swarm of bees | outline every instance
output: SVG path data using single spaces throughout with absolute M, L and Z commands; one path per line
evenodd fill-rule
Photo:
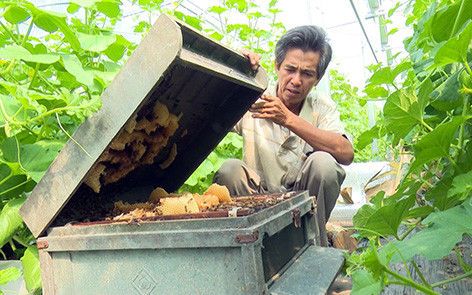
M 221 186 L 217 184 L 212 184 L 202 195 L 187 193 L 182 194 L 168 193 L 163 188 L 157 188 L 151 193 L 147 202 L 141 203 L 130 204 L 126 202 L 119 201 L 115 203 L 113 213 L 114 217 L 113 220 L 122 221 L 140 220 L 144 217 L 150 217 L 162 215 L 174 215 L 194 213 L 213 208 L 222 203 L 229 203 L 232 201 L 228 190 L 225 186 Z
M 179 126 L 179 121 L 182 115 L 175 115 L 169 112 L 168 108 L 164 104 L 157 102 L 152 112 L 146 116 L 138 116 L 137 114 L 128 122 L 124 128 L 100 157 L 85 179 L 85 183 L 97 193 L 99 193 L 102 186 L 119 181 L 139 166 L 154 164 L 156 157 L 159 153 L 167 144 L 170 137 L 174 135 Z M 174 160 L 177 154 L 177 147 L 174 143 L 170 150 L 170 154 L 166 160 L 158 165 L 162 169 L 167 168 Z

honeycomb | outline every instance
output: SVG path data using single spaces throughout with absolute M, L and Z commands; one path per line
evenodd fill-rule
M 189 195 L 185 195 L 178 197 L 168 197 L 160 200 L 161 205 L 157 208 L 162 212 L 162 215 L 175 215 L 192 213 L 196 213 L 200 212 L 199 208 L 192 194 L 187 194 Z
M 219 202 L 223 203 L 230 202 L 232 201 L 230 195 L 229 191 L 226 186 L 222 186 L 215 183 L 214 182 L 204 193 L 204 195 L 214 195 L 218 197 L 219 201 Z
M 197 193 L 193 194 L 189 193 L 178 194 L 172 193 L 167 193 L 164 189 L 159 187 L 153 190 L 150 195 L 147 202 L 130 204 L 127 202 L 123 203 L 122 201 L 115 202 L 112 214 L 115 221 L 126 221 L 139 220 L 145 217 L 153 217 L 163 215 L 176 215 L 193 213 L 197 213 L 202 211 L 213 210 L 218 206 L 225 202 L 232 202 L 228 191 L 225 186 L 213 185 L 201 195 Z
M 198 206 L 201 210 L 204 210 L 209 209 L 220 204 L 218 196 L 214 195 L 205 195 L 193 194 L 193 196 Z
M 169 138 L 173 136 L 179 127 L 179 121 L 183 114 L 176 115 L 171 113 L 164 104 L 157 102 L 152 111 L 147 116 L 141 115 L 134 115 L 110 145 L 100 157 L 87 175 L 84 182 L 98 194 L 102 187 L 120 180 L 125 177 L 132 171 L 138 167 L 145 165 L 150 165 L 154 164 L 156 158 L 159 153 L 168 143 Z M 161 169 L 165 169 L 174 161 L 177 154 L 177 145 L 174 143 L 171 148 L 168 158 L 159 165 Z

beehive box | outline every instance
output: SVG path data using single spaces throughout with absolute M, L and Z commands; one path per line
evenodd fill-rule
M 132 202 L 145 201 L 156 186 L 171 191 L 177 190 L 267 87 L 267 75 L 264 70 L 252 71 L 246 57 L 206 37 L 184 24 L 162 14 L 102 96 L 103 106 L 100 111 L 81 125 L 73 136 L 90 156 L 73 142 L 68 142 L 20 210 L 20 214 L 38 242 L 44 294 L 267 294 L 270 287 L 275 293 L 285 290 L 282 273 L 290 274 L 290 265 L 301 265 L 301 254 L 311 262 L 321 250 L 314 247 L 317 229 L 313 201 L 306 192 L 299 192 L 274 206 L 246 216 L 227 211 L 227 217 L 205 218 L 201 215 L 187 216 L 189 219 L 131 222 L 101 222 L 99 218 L 119 200 Z M 336 253 L 336 263 L 327 263 L 339 271 L 341 256 Z M 313 290 L 313 281 L 296 285 Z M 324 273 L 315 271 L 309 277 L 315 278 Z M 298 272 L 285 278 L 297 278 Z

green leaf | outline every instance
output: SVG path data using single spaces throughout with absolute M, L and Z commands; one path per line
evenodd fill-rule
M 4 159 L 9 162 L 17 162 L 19 153 L 18 149 L 19 143 L 18 143 L 16 138 L 14 137 L 9 137 L 5 139 L 4 139 L 0 147 L 3 155 L 3 159 Z
M 391 67 L 386 67 L 378 70 L 370 77 L 369 82 L 377 85 L 386 84 L 392 84 L 395 79 L 395 75 L 394 77 Z
M 464 234 L 472 234 L 472 199 L 470 198 L 462 204 L 447 210 L 430 214 L 422 223 L 430 225 L 419 232 L 409 239 L 395 243 L 407 261 L 416 255 L 419 254 L 431 260 L 439 259 L 449 254 L 456 243 L 460 242 Z M 397 254 L 392 258 L 396 261 L 400 260 Z
M 83 121 L 87 117 L 91 117 L 94 113 L 98 111 L 102 105 L 101 100 L 99 95 L 92 95 L 91 100 L 73 93 L 71 94 L 63 93 L 63 95 L 70 95 L 69 109 L 66 111 L 68 115 L 77 117 L 79 121 Z
M 67 12 L 70 14 L 72 14 L 76 12 L 80 9 L 80 6 L 76 4 L 72 3 L 71 2 L 67 8 Z
M 467 173 L 456 176 L 453 180 L 452 185 L 447 194 L 448 197 L 458 196 L 458 200 L 463 200 L 470 196 L 472 191 L 472 170 Z
M 406 219 L 412 219 L 420 217 L 423 218 L 427 217 L 430 214 L 434 212 L 434 208 L 430 206 L 420 206 L 422 207 L 417 207 L 410 210 Z
M 104 14 L 110 18 L 114 18 L 118 16 L 120 12 L 120 7 L 121 1 L 113 0 L 104 0 L 96 3 L 97 10 Z
M 436 13 L 431 19 L 431 33 L 436 42 L 440 42 L 445 41 L 449 39 L 456 34 L 457 31 L 468 21 L 472 18 L 472 0 L 460 0 L 450 5 L 445 6 L 442 10 Z
M 20 85 L 17 83 L 12 83 L 0 80 L 0 85 L 2 86 L 13 96 L 20 102 L 25 110 L 31 110 L 35 111 L 39 113 L 46 111 L 45 106 L 41 105 L 36 101 L 32 99 L 31 94 L 36 92 L 35 91 L 29 90 L 27 85 Z
M 411 67 L 411 62 L 403 62 L 398 65 L 394 68 L 389 67 L 385 67 L 378 70 L 373 74 L 369 80 L 369 82 L 377 85 L 386 84 L 392 84 L 397 76 L 404 71 Z
M 227 8 L 220 6 L 213 6 L 207 9 L 208 12 L 213 12 L 219 14 L 220 14 L 228 10 Z
M 186 181 L 185 184 L 186 184 L 190 186 L 195 186 L 199 182 L 200 178 L 204 178 L 213 173 L 213 165 L 207 157 L 199 166 Z
M 55 23 L 54 19 L 50 14 L 46 13 L 40 13 L 36 15 L 35 14 L 34 21 L 35 25 L 40 28 L 47 32 L 52 33 L 58 30 L 59 28 L 57 24 Z
M 63 60 L 65 69 L 71 74 L 74 75 L 78 82 L 79 82 L 87 86 L 92 84 L 93 82 L 93 74 L 88 72 L 84 70 L 82 65 L 80 61 L 75 54 L 63 54 L 61 56 Z
M 11 173 L 11 169 L 4 163 L 0 163 L 0 177 L 1 181 L 4 181 Z
M 364 132 L 358 136 L 357 141 L 356 147 L 360 150 L 364 149 L 368 145 L 372 143 L 374 139 L 378 139 L 379 137 L 379 126 L 375 125 L 371 128 L 371 129 Z
M 218 41 L 221 41 L 224 37 L 224 35 L 219 33 L 215 31 L 210 34 L 209 35 L 209 36 Z
M 374 206 L 371 205 L 373 204 L 366 204 L 361 207 L 353 217 L 353 223 L 356 228 L 364 228 L 368 222 L 369 218 L 375 213 L 378 208 Z M 373 233 L 369 233 L 367 234 L 373 235 Z
M 389 19 L 395 12 L 399 7 L 401 3 L 399 2 L 397 2 L 395 6 L 393 8 L 389 9 L 388 14 Z
M 37 184 L 47 170 L 52 162 L 57 156 L 59 152 L 62 148 L 64 144 L 63 142 L 55 140 L 43 140 L 35 142 L 34 144 L 26 144 L 21 147 L 21 163 L 27 174 L 28 174 Z
M 367 271 L 363 270 L 358 270 L 352 274 L 353 286 L 350 295 L 375 295 L 379 294 L 383 289 L 382 282 L 372 276 L 372 274 Z
M 387 130 L 393 133 L 400 138 L 404 138 L 412 129 L 416 125 L 422 122 L 422 118 L 424 109 L 420 109 L 417 98 L 412 89 L 408 88 L 406 89 L 401 89 L 391 94 L 386 101 L 383 111 Z
M 132 44 L 127 39 L 120 35 L 116 35 L 116 41 L 107 48 L 104 52 L 112 61 L 117 62 L 122 58 L 126 51 L 126 49 Z
M 425 79 L 422 83 L 418 92 L 418 106 L 419 110 L 424 110 L 428 104 L 430 95 L 434 88 L 433 87 L 432 81 L 429 79 Z
M 71 46 L 74 51 L 80 51 L 80 44 L 77 38 L 73 32 L 70 28 L 66 21 L 66 16 L 62 14 L 54 12 L 40 10 L 33 5 L 29 3 L 25 5 L 33 14 L 33 19 L 35 24 L 40 28 L 48 32 L 54 32 L 59 28 Z
M 197 175 L 193 173 L 192 172 L 192 176 L 191 174 L 187 180 L 186 180 L 184 184 L 189 186 L 192 187 L 197 185 L 200 179 L 201 178 Z
M 9 177 L 5 178 L 0 185 L 0 200 L 6 200 L 17 197 L 19 195 L 23 192 L 28 192 L 32 190 L 30 183 L 33 183 L 27 179 L 26 175 L 17 173 L 16 175 L 12 173 Z M 17 163 L 8 163 L 6 166 L 13 167 L 12 171 L 21 171 Z
M 39 261 L 39 257 L 38 250 L 36 246 L 29 246 L 26 250 L 23 256 L 20 260 L 21 260 L 24 274 L 23 278 L 26 284 L 26 289 L 27 287 L 28 292 L 32 293 L 41 288 L 40 266 Z
M 97 52 L 99 53 L 106 50 L 108 47 L 116 41 L 116 36 L 115 34 L 105 35 L 94 35 L 77 32 L 77 37 L 83 49 L 88 51 Z
M 376 211 L 373 207 L 372 209 L 363 211 L 361 218 L 363 219 L 356 218 L 355 224 L 356 228 L 358 227 L 360 232 L 367 236 L 372 236 L 373 234 L 371 231 L 375 232 L 382 236 L 397 236 L 398 228 L 401 222 L 408 214 L 409 209 L 414 206 L 415 200 L 414 195 L 396 202 L 390 205 L 385 205 Z M 365 229 L 370 230 L 370 231 L 363 230 Z
M 32 54 L 46 54 L 48 51 L 47 47 L 43 44 L 41 43 L 34 45 L 33 44 L 28 42 L 23 46 Z
M 22 273 L 20 269 L 14 267 L 10 267 L 5 269 L 0 270 L 0 286 L 9 284 L 8 283 L 8 282 L 15 281 L 20 278 Z M 1 289 L 0 292 L 2 292 Z
M 363 91 L 365 93 L 370 97 L 372 98 L 387 97 L 389 93 L 385 88 L 381 86 L 377 86 L 374 84 L 368 84 Z
M 95 4 L 96 0 L 69 0 L 70 3 L 74 3 L 82 7 L 86 8 L 90 8 Z
M 468 21 L 468 23 L 464 29 L 456 36 L 446 41 L 439 49 L 434 58 L 435 66 L 439 67 L 447 64 L 456 62 L 463 63 L 467 63 L 467 54 L 470 43 L 472 39 L 472 21 Z
M 13 199 L 8 202 L 4 207 L 0 213 L 0 227 L 3 231 L 0 231 L 0 249 L 5 244 L 10 241 L 15 234 L 20 228 L 23 224 L 23 221 L 21 217 L 18 213 L 19 209 L 25 200 L 25 198 L 16 198 L 18 199 Z
M 10 5 L 4 10 L 3 15 L 3 16 L 6 20 L 12 24 L 18 24 L 23 22 L 30 18 L 30 14 L 23 8 L 20 6 L 14 5 Z
M 49 64 L 55 63 L 59 60 L 59 56 L 52 54 L 32 54 L 25 48 L 21 46 L 17 45 L 10 45 L 0 49 L 0 58 L 5 59 L 19 59 L 30 62 Z
M 452 121 L 438 126 L 432 131 L 424 136 L 418 143 L 413 146 L 414 150 L 415 159 L 410 167 L 410 171 L 415 171 L 419 167 L 431 161 L 441 158 L 449 158 L 450 152 L 450 147 L 454 136 L 459 126 L 466 120 L 472 118 L 470 117 L 454 117 Z
M 442 83 L 431 92 L 430 97 L 434 99 L 431 103 L 432 106 L 439 110 L 446 111 L 456 108 L 463 103 L 462 102 L 461 97 L 459 93 L 460 86 L 459 81 L 459 75 L 461 71 L 456 71 L 454 74 L 447 78 L 447 80 Z
M 19 101 L 14 98 L 15 97 L 0 94 L 0 125 L 1 125 L 5 123 L 7 118 L 11 118 L 14 114 L 16 114 L 18 110 L 22 105 Z M 19 118 L 16 119 L 21 119 L 21 117 Z
M 200 31 L 202 30 L 202 20 L 199 19 L 199 18 L 184 14 L 184 13 L 177 11 L 175 11 L 174 14 L 177 18 L 183 21 L 189 25 Z

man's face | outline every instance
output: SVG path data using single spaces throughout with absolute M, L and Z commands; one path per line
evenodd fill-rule
M 280 65 L 275 64 L 275 70 L 278 77 L 278 84 L 277 95 L 291 111 L 299 110 L 302 102 L 313 88 L 319 82 L 317 68 L 320 57 L 320 52 L 309 51 L 305 52 L 303 50 L 296 48 L 290 48 L 287 52 L 285 58 Z

